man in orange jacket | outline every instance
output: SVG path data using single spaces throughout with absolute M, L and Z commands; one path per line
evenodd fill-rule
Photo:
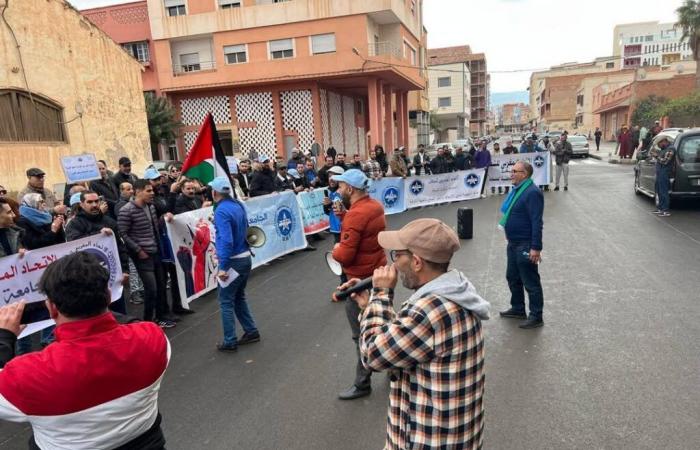
M 370 198 L 368 192 L 369 180 L 361 170 L 351 169 L 340 175 L 335 175 L 331 179 L 339 184 L 337 192 L 341 197 L 343 206 L 334 204 L 334 212 L 342 221 L 340 242 L 335 245 L 332 255 L 334 259 L 340 263 L 348 277 L 361 279 L 372 276 L 375 268 L 384 266 L 387 261 L 385 253 L 378 241 L 378 233 L 386 229 L 386 224 L 383 206 L 375 200 Z M 339 394 L 340 399 L 349 400 L 369 395 L 371 391 L 371 371 L 363 366 L 360 357 L 358 343 L 360 329 L 359 318 L 360 310 L 355 301 L 346 301 L 346 310 L 357 352 L 357 361 L 355 382 L 349 389 Z

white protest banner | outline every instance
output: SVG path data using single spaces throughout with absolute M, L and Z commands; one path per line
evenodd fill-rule
M 307 235 L 314 234 L 329 228 L 330 223 L 328 214 L 325 214 L 323 206 L 324 194 L 324 189 L 319 188 L 314 190 L 301 192 L 297 194 L 297 199 L 303 220 L 304 233 Z
M 230 175 L 238 174 L 238 166 L 239 162 L 238 159 L 232 156 L 225 156 L 226 160 L 229 170 Z
M 410 177 L 405 179 L 405 203 L 407 209 L 421 206 L 473 199 L 480 197 L 485 176 L 485 169 L 466 170 L 436 175 L 427 175 Z
M 215 247 L 215 230 L 213 222 L 213 207 L 208 207 L 176 215 L 171 222 L 166 222 L 167 230 L 176 264 L 178 284 L 181 299 L 184 307 L 188 308 L 191 301 L 207 293 L 216 287 L 216 275 L 218 271 L 218 263 Z
M 523 153 L 494 156 L 492 158 L 492 163 L 488 170 L 487 183 L 486 188 L 512 185 L 511 176 L 512 167 L 519 161 L 528 161 L 533 167 L 533 175 L 532 177 L 534 184 L 539 186 L 549 184 L 550 176 L 550 162 L 551 154 L 548 152 L 538 152 L 536 153 Z
M 255 227 L 255 231 L 258 233 L 257 240 L 259 246 L 251 248 L 254 254 L 253 261 L 253 268 L 257 267 L 281 256 L 304 248 L 308 245 L 304 232 L 301 212 L 295 194 L 291 191 L 285 191 L 280 193 L 261 196 L 252 198 L 244 202 L 248 216 L 249 227 Z
M 369 192 L 370 197 L 380 202 L 384 207 L 385 214 L 389 215 L 403 212 L 406 210 L 405 199 L 405 192 L 404 179 L 399 177 L 386 177 L 381 179 L 372 181 L 370 185 Z
M 47 299 L 38 290 L 39 281 L 45 269 L 53 262 L 66 255 L 81 251 L 89 253 L 97 257 L 103 267 L 108 270 L 110 275 L 109 282 L 112 302 L 118 300 L 122 294 L 122 273 L 118 249 L 114 236 L 108 236 L 100 234 L 65 243 L 29 251 L 22 257 L 17 254 L 0 258 L 0 307 L 23 300 L 28 303 L 43 301 Z M 46 321 L 27 329 L 21 336 L 27 335 L 51 325 L 54 321 Z
M 82 154 L 80 155 L 70 155 L 61 157 L 61 163 L 66 180 L 68 184 L 72 184 L 87 181 L 96 180 L 101 178 L 97 165 L 95 154 Z

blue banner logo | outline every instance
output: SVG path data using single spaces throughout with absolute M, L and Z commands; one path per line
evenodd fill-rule
M 420 180 L 416 179 L 411 183 L 410 187 L 410 191 L 411 191 L 413 195 L 418 195 L 422 193 L 424 189 L 424 185 L 423 184 Z
M 294 216 L 289 208 L 285 206 L 281 206 L 277 211 L 276 216 L 276 225 L 277 233 L 283 238 L 289 238 L 294 228 Z
M 393 207 L 397 202 L 400 196 L 398 189 L 392 186 L 386 188 L 383 193 L 383 197 L 384 205 L 389 208 Z
M 464 178 L 464 182 L 466 186 L 470 188 L 474 188 L 478 186 L 480 181 L 480 180 L 479 176 L 473 173 L 471 173 Z
M 540 168 L 544 165 L 545 161 L 544 157 L 540 156 L 542 155 L 538 155 L 533 159 L 533 163 L 535 167 Z

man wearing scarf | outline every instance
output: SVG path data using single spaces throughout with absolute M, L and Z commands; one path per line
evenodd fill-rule
M 542 192 L 532 181 L 533 168 L 527 161 L 519 161 L 513 167 L 511 175 L 513 188 L 505 200 L 501 208 L 503 216 L 499 222 L 499 227 L 505 229 L 507 241 L 507 271 L 506 276 L 511 294 L 511 308 L 500 313 L 501 317 L 525 320 L 518 326 L 523 329 L 537 328 L 543 326 L 543 292 L 537 266 L 541 260 L 544 199 Z M 524 289 L 528 292 L 530 313 L 526 314 Z

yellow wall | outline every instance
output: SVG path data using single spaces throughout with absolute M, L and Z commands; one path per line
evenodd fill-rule
M 95 153 L 98 159 L 105 159 L 112 170 L 116 168 L 118 157 L 128 156 L 132 159 L 135 173 L 141 175 L 151 158 L 147 122 L 142 91 L 141 66 L 108 37 L 63 0 L 24 0 L 11 2 L 5 16 L 12 27 L 20 43 L 24 67 L 30 90 L 54 101 L 64 108 L 64 121 L 76 118 L 76 105 L 81 105 L 83 112 L 82 117 L 66 125 L 67 143 L 14 143 L 0 142 L 0 183 L 10 190 L 20 190 L 26 183 L 25 170 L 30 167 L 41 167 L 47 174 L 47 187 L 64 182 L 59 157 L 67 154 Z M 16 48 L 6 27 L 0 28 L 0 89 L 11 88 L 25 89 Z

